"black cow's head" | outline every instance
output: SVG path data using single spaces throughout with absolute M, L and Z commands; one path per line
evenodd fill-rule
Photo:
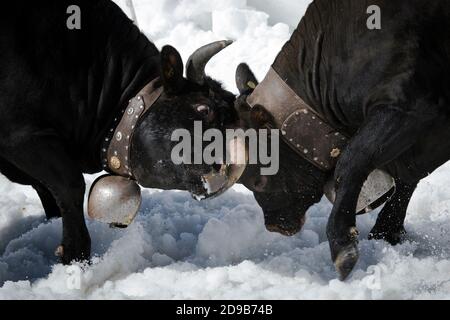
M 132 157 L 131 162 L 133 173 L 142 186 L 167 190 L 171 189 L 186 190 L 201 198 L 218 195 L 231 186 L 238 178 L 231 176 L 236 173 L 233 169 L 217 163 L 213 165 L 184 163 L 175 165 L 171 156 L 173 149 L 178 142 L 172 141 L 172 136 L 175 131 L 181 129 L 188 130 L 194 140 L 194 125 L 195 121 L 202 123 L 203 132 L 211 128 L 215 128 L 223 131 L 236 125 L 237 117 L 234 107 L 235 95 L 223 89 L 220 83 L 206 76 L 205 71 L 206 65 L 211 58 L 232 42 L 226 41 L 219 41 L 201 48 L 190 57 L 187 66 L 187 78 L 183 78 L 184 68 L 183 62 L 177 50 L 170 46 L 164 47 L 161 53 L 161 79 L 164 90 L 163 94 L 140 121 L 137 126 L 134 133 L 131 153 Z M 213 185 L 208 183 L 207 178 L 224 175 L 228 180 Z M 196 149 L 192 148 L 192 154 Z
M 280 167 L 277 175 L 269 176 L 261 176 L 261 165 L 248 165 L 242 177 L 239 182 L 255 193 L 253 194 L 264 212 L 266 226 L 269 231 L 281 233 L 285 235 L 292 235 L 298 233 L 304 225 L 306 211 L 313 205 L 320 201 L 323 195 L 323 188 L 327 180 L 327 175 L 299 156 L 284 142 L 280 140 Z M 237 68 L 236 81 L 241 95 L 236 102 L 236 109 L 239 113 L 242 126 L 257 129 L 265 127 L 271 122 L 271 115 L 262 107 L 257 106 L 251 109 L 246 100 L 258 83 L 254 75 L 246 64 L 242 64 Z

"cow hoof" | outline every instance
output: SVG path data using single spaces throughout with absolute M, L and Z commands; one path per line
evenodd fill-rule
M 407 234 L 406 230 L 402 227 L 401 230 L 397 231 L 383 231 L 375 229 L 372 230 L 369 234 L 368 239 L 371 240 L 382 240 L 387 242 L 393 246 L 400 244 L 404 241 L 405 235 Z
M 354 268 L 359 258 L 359 254 L 357 244 L 352 244 L 343 248 L 338 254 L 336 259 L 334 263 L 337 271 L 339 275 L 339 279 L 342 281 L 346 280 Z
M 346 280 L 352 271 L 357 262 L 359 258 L 358 241 L 359 232 L 354 226 L 349 230 L 348 234 L 343 237 L 334 237 L 328 233 L 331 254 L 336 270 L 339 275 L 339 279 L 342 281 Z
M 65 265 L 69 265 L 74 262 L 79 262 L 83 263 L 88 262 L 89 264 L 90 256 L 90 241 L 83 246 L 75 245 L 77 246 L 67 245 L 63 244 L 56 249 L 55 254 L 60 260 L 61 263 Z

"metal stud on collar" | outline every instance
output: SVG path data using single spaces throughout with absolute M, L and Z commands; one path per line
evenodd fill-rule
M 121 163 L 120 159 L 117 156 L 113 156 L 110 160 L 110 164 L 111 168 L 117 170 L 121 168 Z
M 338 158 L 341 154 L 341 150 L 338 148 L 336 148 L 332 150 L 330 154 L 331 157 L 334 158 Z

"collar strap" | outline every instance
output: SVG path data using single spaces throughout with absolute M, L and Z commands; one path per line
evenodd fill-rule
M 163 86 L 155 87 L 159 81 L 159 77 L 145 86 L 134 98 L 130 100 L 128 106 L 123 112 L 122 118 L 116 128 L 111 129 L 112 136 L 105 138 L 105 146 L 102 150 L 102 154 L 103 168 L 107 171 L 128 178 L 133 179 L 132 169 L 130 165 L 130 156 L 132 136 L 137 123 L 142 116 L 146 114 L 149 109 L 153 106 L 160 97 L 163 91 Z
M 313 109 L 288 86 L 281 78 L 275 70 L 271 68 L 266 77 L 257 87 L 252 94 L 248 97 L 247 102 L 251 107 L 260 106 L 264 107 L 274 118 L 276 128 L 280 129 L 284 141 L 298 154 L 321 170 L 327 172 L 333 170 L 337 163 L 338 159 L 348 142 L 348 138 L 342 133 L 333 128 Z

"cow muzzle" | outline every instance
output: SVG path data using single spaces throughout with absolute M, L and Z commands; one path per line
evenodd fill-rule
M 197 200 L 202 201 L 200 200 L 211 199 L 220 196 L 228 190 L 235 184 L 237 183 L 245 171 L 248 163 L 248 148 L 244 139 L 237 137 L 229 142 L 227 152 L 227 159 L 226 164 L 221 165 L 219 170 L 213 168 L 211 172 L 201 177 L 203 185 L 202 191 L 198 192 L 193 192 L 193 197 Z

